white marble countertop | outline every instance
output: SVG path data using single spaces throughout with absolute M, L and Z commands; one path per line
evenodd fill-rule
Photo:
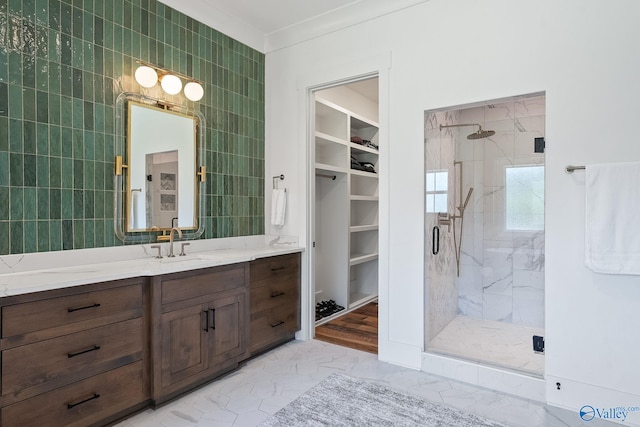
M 266 236 L 254 236 L 246 238 L 217 239 L 192 241 L 186 249 L 186 256 L 167 257 L 169 243 L 161 244 L 163 258 L 156 259 L 157 249 L 151 249 L 149 245 L 139 245 L 123 247 L 31 254 L 0 256 L 0 297 L 10 296 L 127 278 L 153 276 L 249 261 L 261 258 L 303 251 L 294 241 Z M 180 242 L 175 242 L 174 253 L 180 253 Z

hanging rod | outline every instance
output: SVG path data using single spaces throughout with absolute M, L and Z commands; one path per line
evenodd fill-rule
M 318 173 L 316 173 L 316 176 L 320 177 L 329 178 L 333 180 L 337 179 L 336 178 L 336 175 L 330 175 Z
M 586 168 L 585 166 L 581 166 L 569 165 L 565 167 L 565 172 L 568 173 L 572 173 L 576 170 L 585 170 Z

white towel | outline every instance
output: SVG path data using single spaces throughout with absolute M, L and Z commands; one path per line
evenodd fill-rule
M 273 189 L 272 195 L 271 210 L 271 221 L 272 225 L 280 227 L 284 225 L 285 221 L 286 203 L 286 189 Z
M 585 263 L 588 268 L 599 273 L 640 275 L 640 222 L 638 218 L 640 211 L 640 162 L 629 162 L 625 163 L 588 165 L 585 170 L 586 176 Z

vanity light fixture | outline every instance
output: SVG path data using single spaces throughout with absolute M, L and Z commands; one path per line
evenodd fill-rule
M 204 96 L 204 89 L 202 84 L 187 76 L 161 68 L 156 67 L 152 65 L 141 61 L 137 61 L 140 65 L 136 70 L 134 76 L 139 85 L 146 88 L 150 88 L 155 86 L 159 82 L 164 92 L 170 95 L 176 95 L 182 90 L 183 80 L 188 81 L 184 87 L 184 94 L 186 98 L 192 101 L 199 101 Z
M 160 81 L 162 89 L 169 95 L 176 95 L 181 91 L 182 87 L 182 82 L 179 77 L 171 74 L 167 74 L 160 77 Z

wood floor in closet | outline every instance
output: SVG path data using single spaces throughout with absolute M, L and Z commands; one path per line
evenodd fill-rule
M 378 353 L 378 302 L 372 302 L 315 328 L 315 338 L 319 340 L 376 354 Z

